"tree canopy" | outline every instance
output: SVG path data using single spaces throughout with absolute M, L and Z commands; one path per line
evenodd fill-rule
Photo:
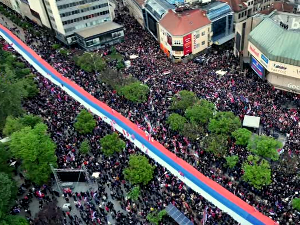
M 131 190 L 131 191 L 127 193 L 127 197 L 130 199 L 134 200 L 134 201 L 138 200 L 138 198 L 140 194 L 140 187 L 138 186 L 134 186 Z
M 277 151 L 278 149 L 282 148 L 283 145 L 282 144 L 280 141 L 276 140 L 272 137 L 267 136 L 263 135 L 262 136 L 256 135 L 255 135 L 253 139 L 250 140 L 248 146 L 247 145 L 248 150 L 254 153 L 255 154 L 268 159 L 277 160 L 279 159 L 279 155 Z
M 204 138 L 203 142 L 203 146 L 204 150 L 212 153 L 216 156 L 218 157 L 222 157 L 226 155 L 227 151 L 227 138 L 229 138 L 225 135 L 219 134 L 220 135 L 215 134 L 211 134 Z
M 242 167 L 244 171 L 243 178 L 243 180 L 247 182 L 257 189 L 261 189 L 263 186 L 271 184 L 272 180 L 271 179 L 271 170 L 268 161 L 257 156 L 249 155 L 246 162 L 244 162 Z
M 42 122 L 42 118 L 41 117 L 29 114 L 27 115 L 23 115 L 23 117 L 13 118 L 12 116 L 8 116 L 6 120 L 5 126 L 3 130 L 3 134 L 7 136 L 9 136 L 14 132 L 19 131 L 23 128 L 27 126 L 34 128 L 35 125 Z
M 241 127 L 241 122 L 238 116 L 237 118 L 232 112 L 217 112 L 213 119 L 210 120 L 209 125 L 208 127 L 210 132 L 218 134 L 224 134 L 229 135 L 236 130 Z
M 134 154 L 136 155 L 131 155 L 129 161 L 129 165 L 124 171 L 124 173 L 125 179 L 129 180 L 132 184 L 141 184 L 146 185 L 153 177 L 154 169 L 155 167 L 151 165 L 146 157 L 138 154 Z
M 298 211 L 300 212 L 300 198 L 294 198 L 292 201 L 292 207 Z
M 195 93 L 194 93 L 190 91 L 182 90 L 183 91 L 179 91 L 176 95 L 172 97 L 172 103 L 171 108 L 174 109 L 182 110 L 184 111 L 189 107 L 193 106 L 198 100 Z
M 236 130 L 232 133 L 232 136 L 235 138 L 236 142 L 234 142 L 238 145 L 246 146 L 248 143 L 252 135 L 252 132 L 245 128 L 240 128 Z
M 74 59 L 77 66 L 78 66 L 83 70 L 87 72 L 98 71 L 98 72 L 103 70 L 106 66 L 106 62 L 105 61 L 99 54 L 86 52 L 80 56 L 75 57 L 75 59 Z
M 143 84 L 140 82 L 136 82 L 120 87 L 118 91 L 119 95 L 124 95 L 125 98 L 133 102 L 139 103 L 146 102 L 148 98 L 149 91 L 149 87 L 147 85 Z
M 39 123 L 33 129 L 30 127 L 26 127 L 19 131 L 15 132 L 11 135 L 11 140 L 9 144 L 12 154 L 17 158 L 22 160 L 22 167 L 25 172 L 25 176 L 29 179 L 35 183 L 40 185 L 48 181 L 51 173 L 49 163 L 56 167 L 57 165 L 55 151 L 56 146 L 47 133 L 47 127 L 45 124 Z
M 185 112 L 185 116 L 193 123 L 195 123 L 201 125 L 207 124 L 210 119 L 213 118 L 213 114 L 215 110 L 215 108 L 214 104 L 206 100 L 202 99 L 199 102 L 192 106 L 187 108 L 187 109 Z
M 92 114 L 87 111 L 87 110 L 84 109 L 77 115 L 76 120 L 76 121 L 74 125 L 75 128 L 79 133 L 84 134 L 91 133 L 94 129 L 96 125 L 96 121 L 94 119 Z
M 239 159 L 238 155 L 231 155 L 233 156 L 228 156 L 224 159 L 226 159 L 226 164 L 230 169 L 234 168 L 237 163 L 238 163 Z
M 104 155 L 108 156 L 112 156 L 113 154 L 117 152 L 121 152 L 125 147 L 126 146 L 125 142 L 121 139 L 120 139 L 118 134 L 114 132 L 113 134 L 109 134 L 100 139 L 101 146 L 101 150 L 104 154 Z
M 204 134 L 204 128 L 200 125 L 193 123 L 185 123 L 182 130 L 180 130 L 180 134 L 192 140 L 195 140 Z
M 156 210 L 153 211 L 148 214 L 146 218 L 147 218 L 147 220 L 153 224 L 158 225 L 165 215 L 167 215 L 167 211 L 165 210 L 166 209 L 162 210 L 159 212 Z
M 184 129 L 184 126 L 187 120 L 186 119 L 186 118 L 176 113 L 173 113 L 168 117 L 167 122 L 172 130 L 176 131 L 180 131 Z
M 86 139 L 81 143 L 80 148 L 81 149 L 79 149 L 81 154 L 87 154 L 90 150 L 90 144 L 88 140 Z

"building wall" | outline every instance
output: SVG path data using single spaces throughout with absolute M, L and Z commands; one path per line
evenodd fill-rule
M 180 36 L 174 36 L 169 33 L 166 29 L 159 24 L 158 26 L 159 28 L 159 42 L 162 49 L 168 56 L 172 56 L 176 58 L 180 58 L 186 55 L 183 53 L 185 52 L 184 43 L 185 40 L 187 40 L 187 37 L 190 38 L 191 52 L 191 54 L 197 54 L 197 53 L 202 51 L 209 47 L 211 42 L 211 24 L 208 25 L 187 34 Z M 181 50 L 172 50 L 172 46 L 175 47 L 181 48 Z
M 49 20 L 48 20 L 46 12 L 44 8 L 42 0 L 28 0 L 30 8 L 36 12 L 39 13 L 40 18 L 43 25 L 49 28 L 51 28 Z
M 126 5 L 129 10 L 130 14 L 131 15 L 135 18 L 142 27 L 144 27 L 144 22 L 142 9 L 140 5 L 138 5 L 138 3 L 134 0 L 124 0 L 125 5 Z
M 238 57 L 240 56 L 240 52 L 242 52 L 242 54 L 244 62 L 249 62 L 250 56 L 249 52 L 248 51 L 248 41 L 249 33 L 263 20 L 263 16 L 259 16 L 255 17 L 250 17 L 243 21 L 238 23 L 236 23 L 235 30 L 235 37 L 234 50 L 234 54 L 237 58 Z M 240 36 L 240 40 L 238 42 L 238 37 L 237 39 L 238 34 Z
M 32 15 L 31 11 L 30 10 L 29 4 L 23 3 L 25 2 L 20 2 L 20 11 L 21 11 L 23 16 L 28 18 L 33 21 L 37 24 L 41 26 L 42 26 L 41 20 L 40 20 Z

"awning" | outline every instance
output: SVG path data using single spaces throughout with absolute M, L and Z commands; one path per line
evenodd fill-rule
M 243 125 L 244 127 L 259 128 L 260 122 L 260 117 L 258 117 L 246 115 L 244 118 L 243 123 Z

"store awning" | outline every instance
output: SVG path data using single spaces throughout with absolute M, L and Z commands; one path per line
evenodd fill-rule
M 244 118 L 243 123 L 243 125 L 244 127 L 259 128 L 260 122 L 260 117 L 258 117 L 246 115 Z

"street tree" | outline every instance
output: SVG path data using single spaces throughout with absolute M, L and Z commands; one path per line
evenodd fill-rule
M 238 129 L 233 132 L 232 131 L 232 136 L 234 137 L 236 141 L 235 143 L 238 145 L 247 146 L 248 143 L 252 135 L 252 132 L 245 128 L 240 128 Z
M 229 135 L 236 130 L 241 127 L 241 123 L 240 119 L 231 112 L 217 112 L 213 119 L 210 120 L 209 125 L 208 127 L 210 132 L 218 134 L 222 134 Z
M 5 218 L 4 223 L 1 223 L 1 225 L 5 225 L 5 222 L 8 225 L 29 225 L 29 223 L 25 217 L 17 215 L 7 215 Z
M 260 135 L 255 135 L 249 142 L 247 148 L 247 149 L 255 154 L 267 159 L 276 160 L 280 159 L 279 158 L 278 149 L 282 148 L 283 145 L 282 144 L 280 141 L 276 140 L 272 137 L 267 136 L 263 135 L 259 136 Z
M 204 134 L 204 130 L 203 126 L 193 123 L 184 123 L 183 129 L 180 132 L 183 136 L 188 138 L 192 140 L 195 140 Z
M 225 157 L 226 161 L 226 165 L 231 169 L 234 168 L 237 163 L 238 163 L 239 159 L 238 155 L 231 155 L 233 156 L 229 156 Z
M 27 126 L 34 128 L 35 125 L 39 123 L 42 123 L 42 119 L 41 117 L 30 114 L 20 117 L 16 118 L 11 117 L 13 116 L 8 116 L 6 120 L 5 126 L 3 130 L 3 134 L 7 136 L 9 136 L 14 132 L 19 131 L 23 128 Z
M 121 152 L 125 147 L 126 146 L 125 142 L 121 139 L 120 139 L 119 135 L 115 132 L 111 134 L 109 134 L 100 139 L 101 146 L 101 150 L 104 154 L 106 156 L 111 156 L 115 153 Z
M 148 214 L 146 218 L 147 218 L 148 221 L 155 225 L 159 225 L 160 221 L 162 220 L 165 215 L 167 215 L 167 211 L 165 210 L 166 209 L 162 210 L 159 212 L 156 210 L 153 211 Z
M 16 197 L 17 191 L 15 182 L 10 178 L 8 174 L 6 174 L 1 171 L 0 174 L 0 191 L 1 195 L 0 208 L 0 221 L 4 219 L 8 213 L 11 206 L 12 206 L 13 202 Z
M 200 124 L 198 125 L 203 125 L 207 124 L 210 119 L 213 118 L 214 110 L 215 112 L 215 107 L 213 103 L 203 99 L 202 98 L 199 102 L 192 106 L 188 108 L 187 109 L 185 112 L 185 116 L 193 123 Z
M 10 166 L 8 162 L 12 157 L 11 158 L 11 153 L 9 149 L 9 147 L 7 143 L 1 143 L 0 141 L 0 171 L 10 176 L 12 176 L 13 167 Z
M 22 104 L 21 104 L 23 99 L 27 96 L 27 93 L 24 87 L 25 85 L 23 80 L 17 80 L 13 71 L 7 67 L 6 66 L 5 71 L 0 71 L 0 126 L 0 130 L 2 130 L 5 124 L 5 121 L 8 115 L 9 117 L 10 115 L 15 117 L 20 115 L 23 113 Z
M 128 199 L 132 199 L 133 201 L 137 201 L 139 197 L 140 193 L 140 188 L 137 184 L 137 186 L 134 186 L 131 190 L 131 191 L 127 193 L 127 195 Z
M 195 93 L 190 91 L 189 91 L 184 90 L 180 91 L 172 97 L 172 102 L 171 109 L 177 110 L 175 109 L 181 110 L 184 112 L 187 108 L 193 106 L 198 100 Z
M 62 211 L 60 207 L 57 207 L 57 200 L 53 200 L 55 201 L 51 201 L 50 203 L 44 204 L 44 206 L 36 215 L 34 222 L 35 225 L 45 225 L 45 224 L 49 225 L 53 225 L 64 224 L 63 220 L 64 216 Z
M 86 139 L 81 143 L 80 148 L 79 150 L 81 154 L 88 154 L 86 153 L 90 152 L 90 144 L 88 140 Z
M 74 58 L 76 65 L 80 67 L 83 70 L 87 72 L 97 71 L 101 71 L 106 67 L 106 63 L 105 61 L 99 54 L 86 52 L 80 56 L 78 56 Z
M 292 201 L 292 207 L 298 211 L 300 212 L 300 198 L 294 198 Z
M 202 145 L 205 151 L 213 153 L 215 156 L 219 157 L 223 157 L 226 155 L 227 151 L 227 136 L 223 134 L 210 134 L 204 138 L 203 143 Z
M 264 159 L 257 156 L 249 155 L 246 162 L 244 162 L 242 167 L 244 172 L 242 179 L 247 182 L 257 189 L 261 189 L 264 186 L 271 184 L 272 180 L 271 179 L 271 171 L 270 167 L 269 162 Z
M 57 159 L 55 154 L 55 150 L 56 146 L 47 133 L 47 127 L 45 124 L 39 123 L 33 129 L 30 127 L 26 127 L 19 131 L 15 132 L 11 135 L 11 140 L 9 146 L 13 156 L 22 161 L 21 165 L 26 177 L 35 183 L 40 185 L 48 181 L 51 173 L 50 169 L 49 164 L 52 164 L 55 168 L 57 165 Z
M 149 91 L 149 87 L 147 85 L 143 84 L 140 82 L 136 82 L 120 87 L 118 93 L 120 95 L 122 95 L 127 99 L 133 102 L 140 103 L 146 102 L 148 98 Z
M 129 162 L 129 166 L 124 170 L 124 173 L 125 179 L 129 180 L 132 184 L 140 184 L 147 185 L 149 181 L 153 179 L 153 175 L 155 167 L 151 165 L 146 157 L 138 154 L 135 154 L 130 156 Z
M 36 75 L 31 74 L 27 75 L 24 79 L 24 87 L 27 93 L 27 98 L 32 98 L 38 95 L 39 91 L 38 87 L 34 80 L 35 76 Z
M 75 124 L 74 125 L 75 129 L 81 134 L 93 133 L 92 132 L 96 126 L 96 122 L 91 113 L 84 109 L 77 115 Z
M 168 118 L 167 120 L 167 124 L 169 124 L 170 128 L 171 129 L 175 131 L 182 131 L 184 128 L 185 123 L 187 122 L 186 118 L 176 113 L 172 113 Z

